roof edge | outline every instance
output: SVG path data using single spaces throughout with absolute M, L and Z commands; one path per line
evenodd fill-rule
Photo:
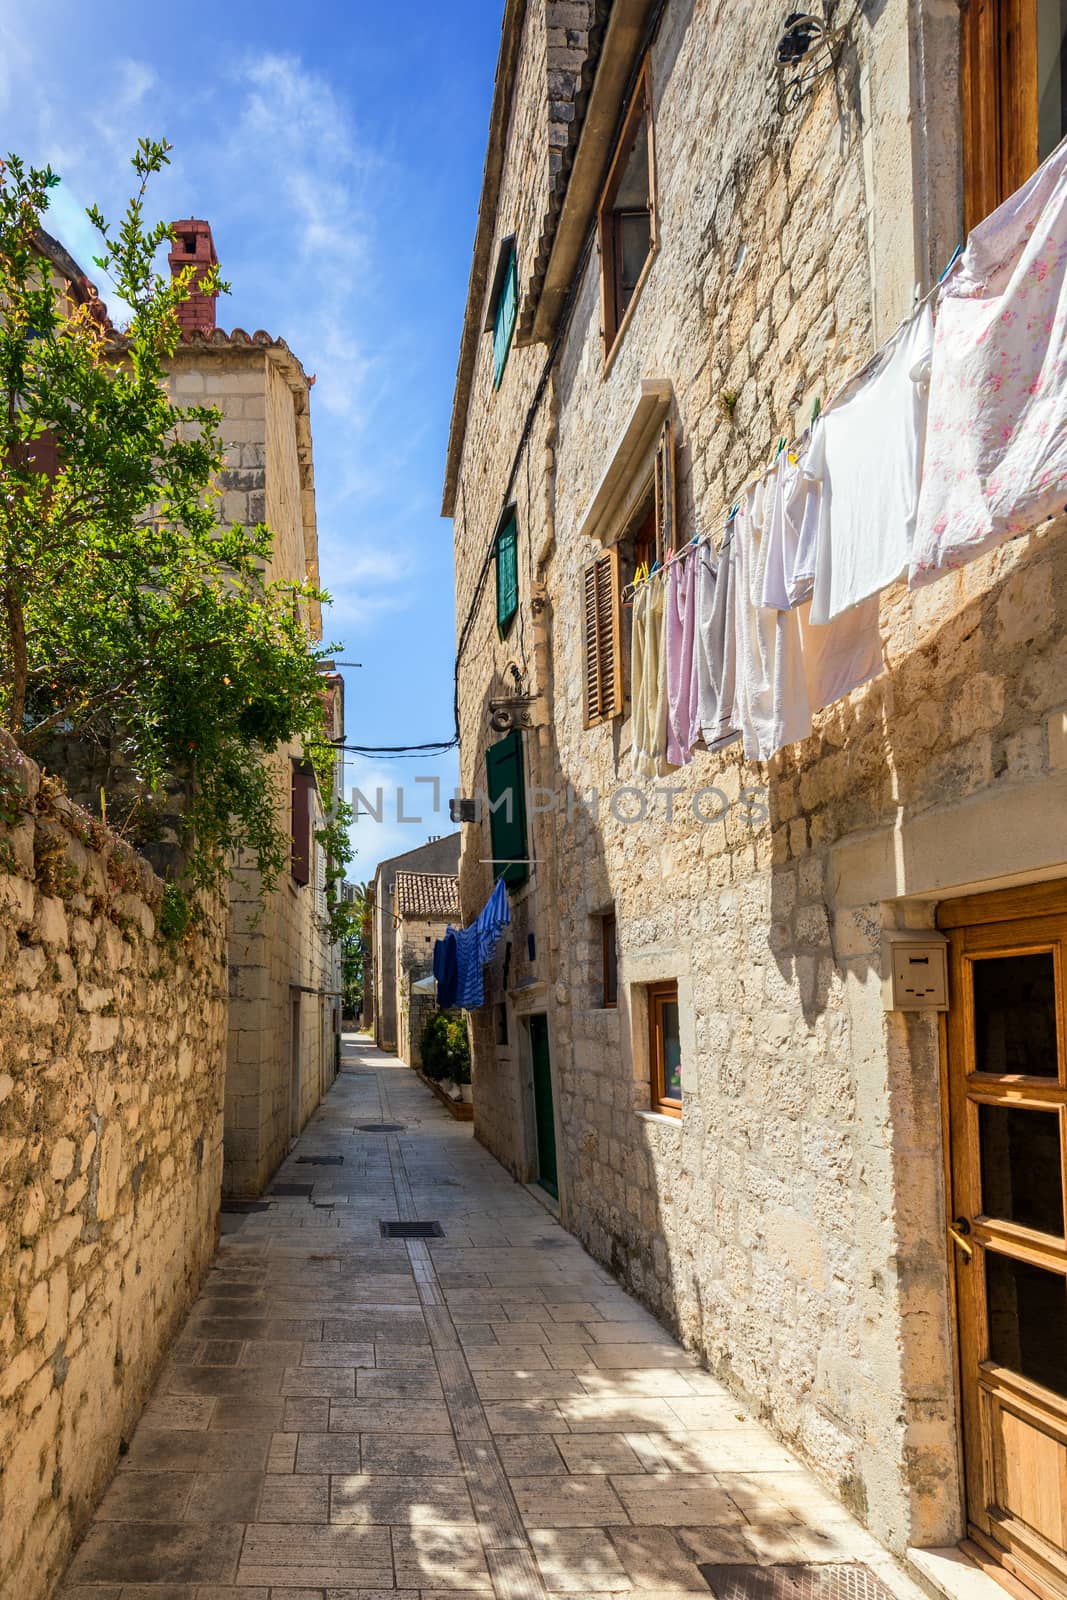
M 442 516 L 451 517 L 454 513 L 460 463 L 464 446 L 475 359 L 482 334 L 482 309 L 486 289 L 506 147 L 506 132 L 510 117 L 522 34 L 527 10 L 527 0 L 506 0 L 490 118 L 488 139 L 455 386 L 447 450 Z

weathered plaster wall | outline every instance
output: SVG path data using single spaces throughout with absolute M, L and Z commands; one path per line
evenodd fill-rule
M 225 1059 L 225 946 L 218 915 L 171 949 L 157 932 L 162 885 L 143 861 L 39 780 L 38 771 L 4 746 L 0 854 L 0 1593 L 29 1600 L 48 1594 L 114 1467 L 122 1440 L 129 1436 L 169 1342 L 194 1297 L 216 1242 L 222 1156 L 222 1094 Z
M 720 528 L 741 485 L 897 324 L 946 258 L 959 230 L 958 121 L 952 8 L 891 1 L 853 26 L 838 74 L 786 122 L 777 115 L 766 72 L 782 15 L 769 0 L 743 7 L 671 0 L 652 53 L 660 248 L 610 370 L 604 372 L 596 251 L 586 268 L 554 381 L 515 474 L 520 534 L 520 615 L 507 642 L 496 640 L 491 582 L 463 662 L 461 774 L 465 794 L 483 785 L 487 703 L 511 654 L 546 695 L 525 745 L 532 778 L 557 792 L 557 810 L 534 821 L 532 886 L 516 897 L 513 954 L 524 955 L 526 927 L 536 932 L 537 962 L 510 969 L 511 1011 L 548 1010 L 556 1090 L 562 1212 L 567 1224 L 727 1376 L 890 1545 L 948 1542 L 961 1534 L 935 1026 L 882 1011 L 879 986 L 883 926 L 929 922 L 935 898 L 1020 873 L 1065 873 L 1063 705 L 1067 705 L 1067 539 L 1061 526 L 1033 534 L 925 592 L 890 591 L 880 611 L 889 672 L 820 716 L 814 736 L 761 767 L 728 750 L 653 784 L 631 778 L 629 718 L 583 730 L 581 569 L 601 549 L 577 530 L 644 377 L 673 383 L 683 534 Z M 475 379 L 455 524 L 459 617 L 462 622 L 545 352 L 517 350 L 494 398 L 485 353 Z M 519 1033 L 498 1050 L 489 1006 L 474 1021 L 476 1132 L 520 1177 L 532 1176 L 530 1072 Z M 650 1116 L 645 984 L 668 977 L 680 982 L 685 1103 L 681 1122 Z M 619 919 L 620 1007 L 598 1009 L 599 915 L 613 906 Z M 476 910 L 485 889 L 486 828 L 464 829 L 464 911 Z M 714 784 L 729 803 L 723 820 L 702 823 L 690 810 L 694 793 Z M 639 791 L 617 809 L 649 808 L 646 823 L 626 827 L 608 804 L 623 785 Z M 503 176 L 502 219 L 527 174 L 519 153 Z M 566 792 L 601 795 L 599 815 L 566 805 Z M 726 390 L 738 394 L 732 419 L 719 402 Z

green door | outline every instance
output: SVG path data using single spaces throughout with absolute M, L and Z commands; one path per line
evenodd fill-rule
M 558 1183 L 556 1145 L 547 1016 L 540 1014 L 530 1017 L 530 1031 L 532 1051 L 534 1102 L 538 1167 L 537 1182 L 550 1194 L 558 1200 Z

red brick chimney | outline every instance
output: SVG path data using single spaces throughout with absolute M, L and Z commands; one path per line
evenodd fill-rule
M 169 257 L 172 279 L 177 277 L 182 270 L 193 264 L 199 269 L 194 277 L 192 293 L 178 309 L 178 319 L 184 335 L 192 337 L 210 335 L 216 327 L 216 295 L 199 292 L 198 286 L 204 272 L 218 263 L 209 222 L 202 220 L 188 219 L 171 223 L 174 237 Z

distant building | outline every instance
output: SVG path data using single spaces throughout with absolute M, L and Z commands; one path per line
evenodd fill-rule
M 400 871 L 396 874 L 394 900 L 397 1031 L 397 1053 L 411 1067 L 421 1067 L 419 1043 L 424 1025 L 437 1008 L 434 995 L 417 992 L 414 986 L 422 979 L 432 977 L 434 944 L 445 935 L 448 925 L 456 925 L 460 920 L 458 875 Z
M 460 835 L 456 833 L 434 840 L 380 864 L 375 875 L 372 942 L 373 992 L 373 1016 L 368 1020 L 373 1026 L 375 1042 L 382 1049 L 395 1052 L 398 1047 L 397 946 L 394 916 L 394 898 L 398 873 L 435 874 L 456 874 L 459 865 Z

